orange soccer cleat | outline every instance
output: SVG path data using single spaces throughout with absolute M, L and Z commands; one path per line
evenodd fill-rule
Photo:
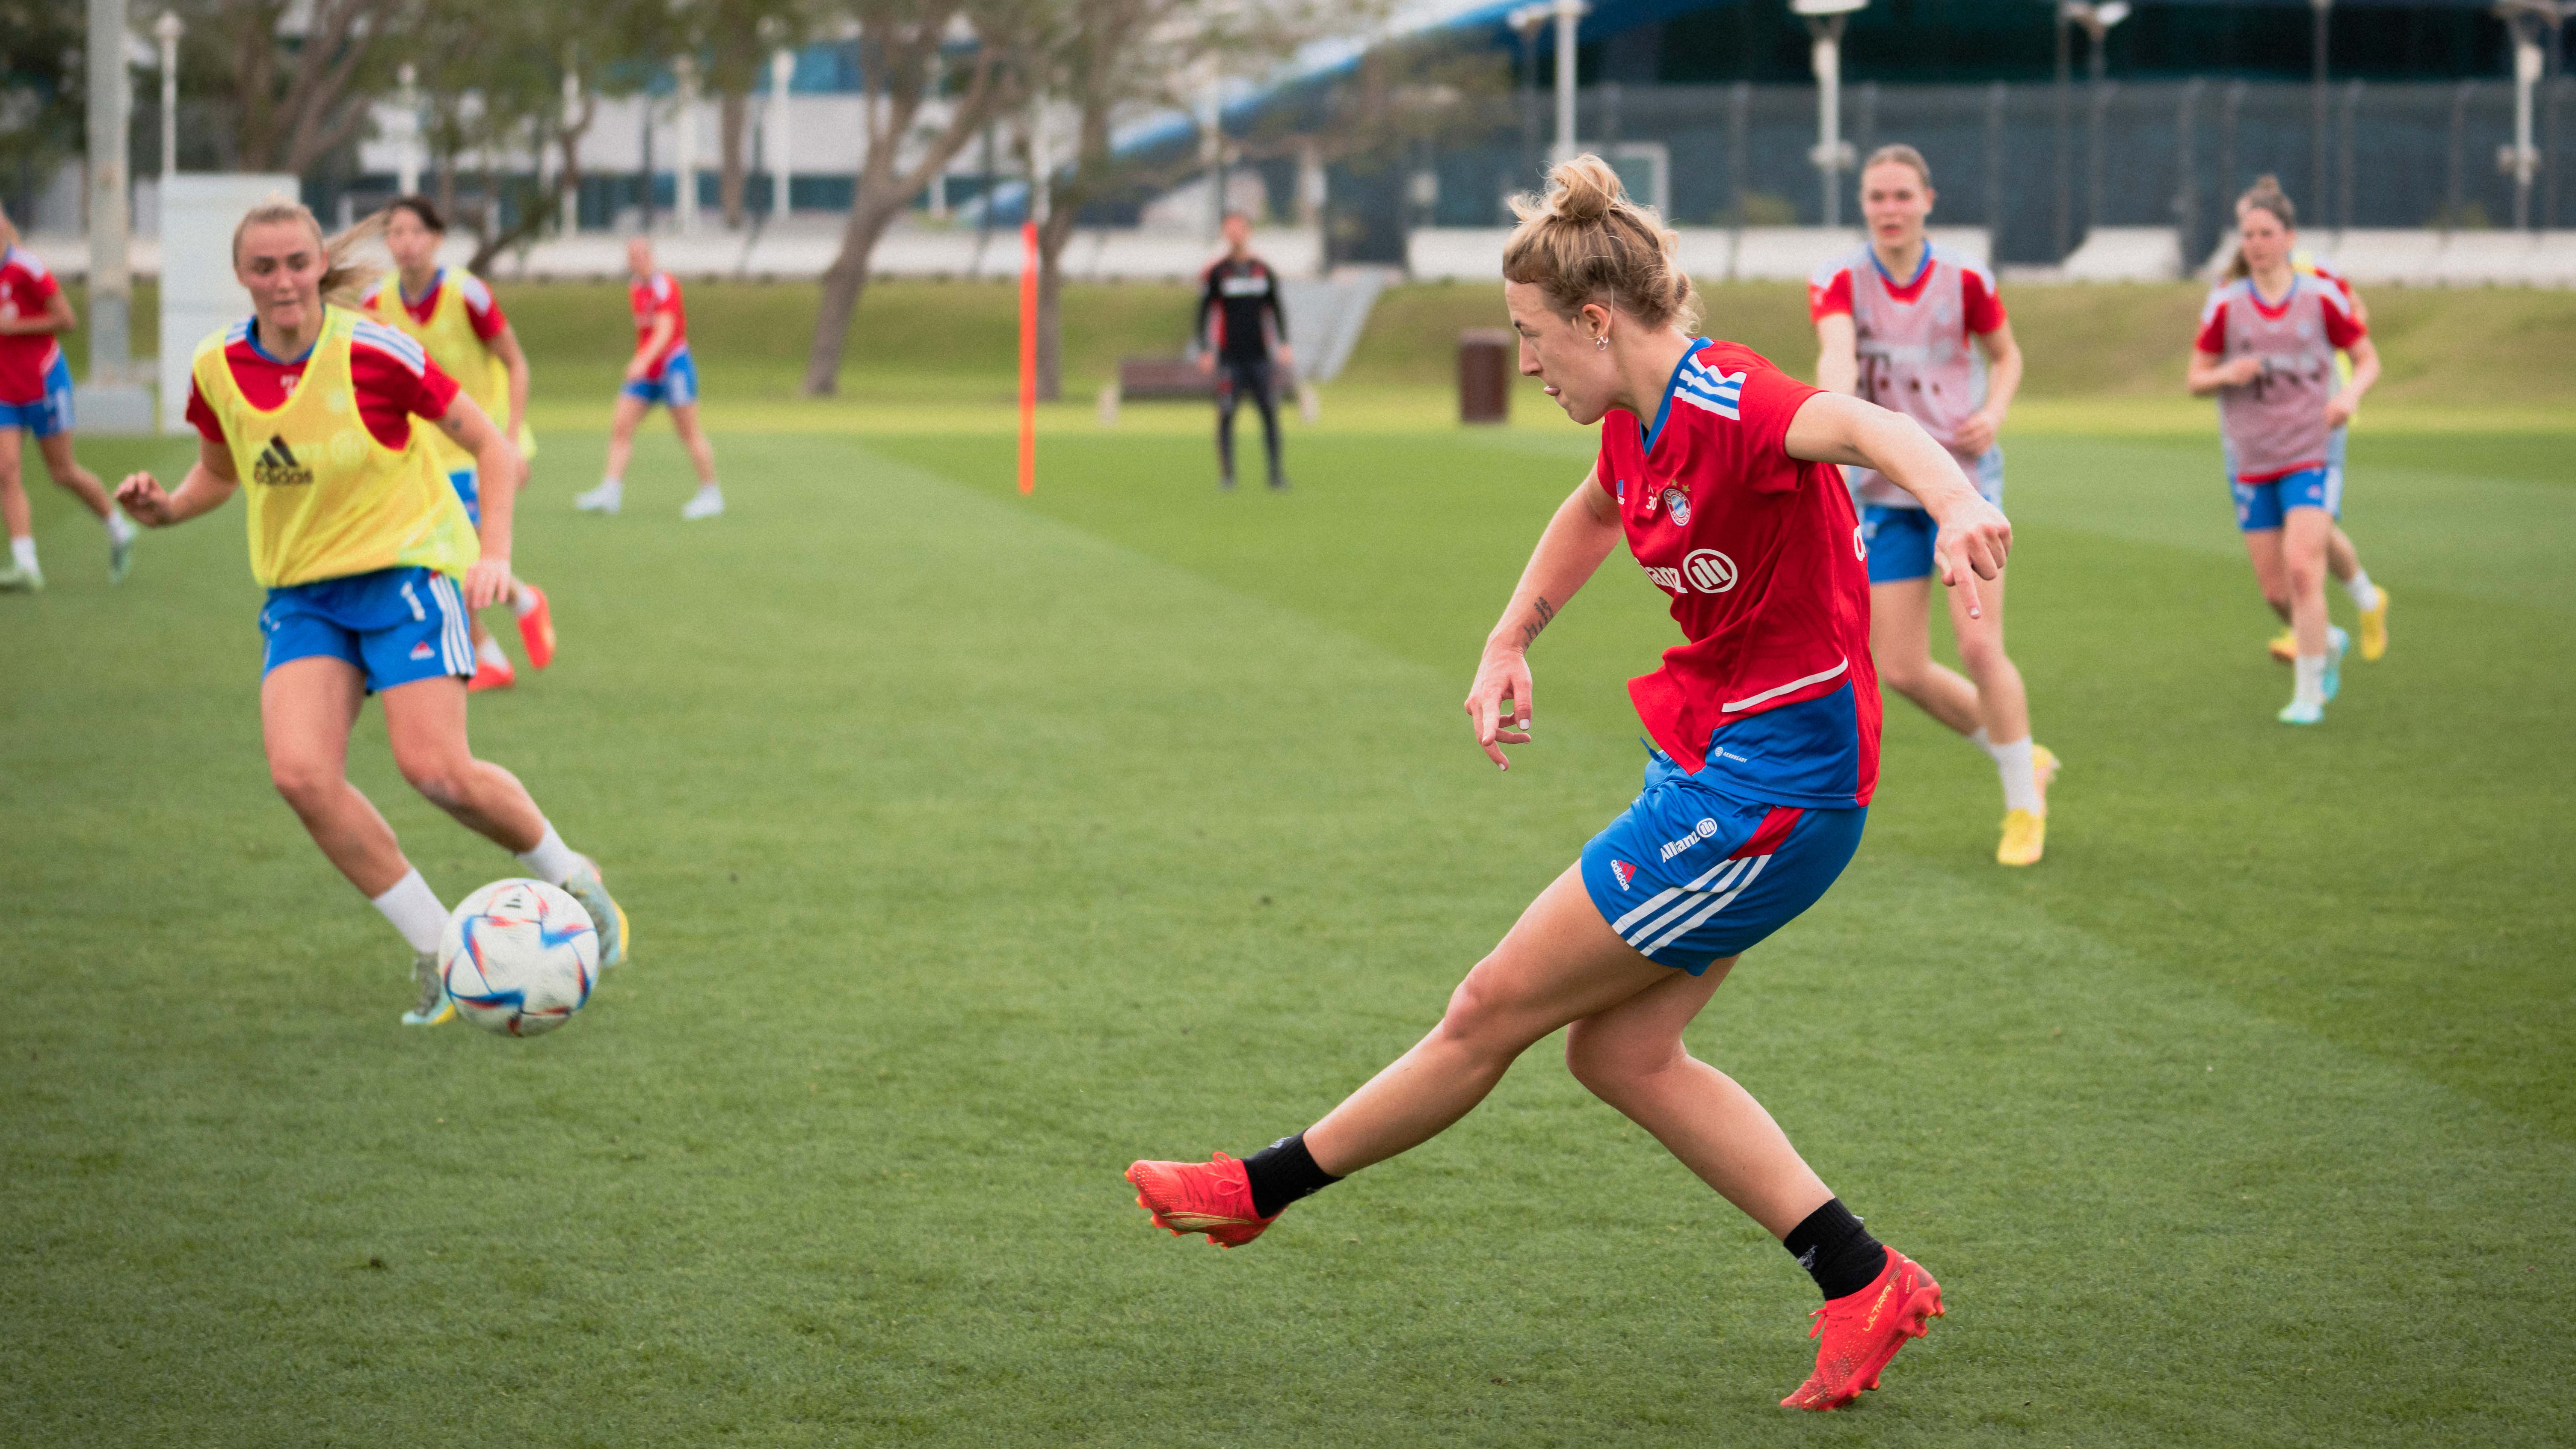
M 555 651 L 556 638 L 550 616 L 550 603 L 543 590 L 531 584 L 527 588 L 536 600 L 534 608 L 516 619 L 530 668 L 541 671 L 550 665 Z
M 1881 1371 L 1908 1340 L 1926 1335 L 1929 1318 L 1943 1316 L 1940 1287 L 1927 1271 L 1893 1248 L 1887 1248 L 1887 1262 L 1878 1278 L 1861 1291 L 1831 1301 L 1816 1311 L 1811 1337 L 1821 1339 L 1815 1372 L 1780 1404 L 1784 1407 L 1828 1412 L 1854 1401 L 1861 1391 L 1877 1389 Z
M 1264 1219 L 1256 1214 L 1244 1164 L 1227 1154 L 1218 1151 L 1207 1164 L 1151 1160 L 1134 1162 L 1124 1176 L 1138 1189 L 1137 1204 L 1149 1211 L 1153 1222 L 1178 1236 L 1200 1231 L 1219 1248 L 1231 1248 L 1253 1240 L 1276 1221 L 1276 1215 Z
M 515 684 L 515 671 L 505 663 L 497 665 L 485 660 L 478 659 L 475 671 L 466 685 L 470 693 L 496 689 L 507 689 Z

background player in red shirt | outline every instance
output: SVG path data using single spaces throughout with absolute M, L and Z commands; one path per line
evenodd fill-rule
M 700 487 L 681 512 L 684 519 L 695 520 L 721 515 L 725 504 L 716 478 L 712 448 L 701 427 L 697 411 L 698 380 L 687 338 L 685 304 L 677 278 L 656 268 L 650 241 L 640 237 L 629 240 L 630 302 L 637 331 L 637 346 L 630 360 L 612 418 L 612 430 L 601 485 L 575 497 L 578 509 L 615 515 L 622 505 L 622 476 L 631 455 L 634 432 L 651 405 L 664 405 L 696 468 Z
M 1541 894 L 1456 990 L 1439 1025 L 1312 1127 L 1243 1160 L 1135 1162 L 1127 1175 L 1158 1225 L 1232 1247 L 1257 1237 L 1291 1202 L 1435 1137 L 1473 1109 L 1526 1047 L 1567 1026 L 1567 1064 L 1582 1084 L 1646 1129 L 1712 1187 L 1782 1241 L 1824 1292 L 1815 1372 L 1783 1405 L 1822 1411 L 1850 1402 L 1940 1307 L 1939 1287 L 1917 1264 L 1873 1239 L 1808 1166 L 1765 1110 L 1734 1081 L 1688 1054 L 1681 1034 L 1745 951 L 1800 913 L 1832 883 L 1856 846 L 1877 767 L 1877 694 L 1868 651 L 1869 593 L 1856 515 L 1835 464 L 1877 468 L 1938 519 L 1937 571 L 1968 596 L 2003 567 L 2010 527 L 1920 426 L 1903 415 L 1793 381 L 1747 347 L 1693 338 L 1691 284 L 1674 259 L 1677 237 L 1625 198 L 1607 163 L 1587 155 L 1555 167 L 1549 197 L 1516 199 L 1522 221 L 1504 250 L 1505 299 L 1521 341 L 1520 363 L 1578 423 L 1602 423 L 1602 450 L 1590 474 L 1555 512 L 1488 643 L 1466 705 L 1479 744 L 1499 767 L 1532 727 L 1528 646 L 1622 540 L 1671 603 L 1686 640 L 1629 688 L 1655 744 L 1644 793 Z
M 32 591 L 44 587 L 32 528 L 32 508 L 23 487 L 23 434 L 35 437 L 52 479 L 103 521 L 109 541 L 111 582 L 121 581 L 129 567 L 135 528 L 112 504 L 99 479 L 78 464 L 74 455 L 73 381 L 58 337 L 78 325 L 75 312 L 40 259 L 19 245 L 19 234 L 4 210 L 0 210 L 0 516 L 10 536 L 11 560 L 0 571 L 0 590 Z

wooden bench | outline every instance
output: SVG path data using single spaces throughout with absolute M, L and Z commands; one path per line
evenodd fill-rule
M 1212 373 L 1202 372 L 1194 360 L 1176 357 L 1126 357 L 1119 360 L 1118 387 L 1122 399 L 1208 399 L 1215 395 L 1215 380 Z

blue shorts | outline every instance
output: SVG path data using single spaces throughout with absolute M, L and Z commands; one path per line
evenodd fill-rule
M 2230 482 L 2240 531 L 2276 530 L 2283 527 L 2287 510 L 2304 507 L 2321 508 L 2339 520 L 2342 488 L 2342 467 L 2332 464 L 2304 469 L 2263 483 Z
M 424 567 L 401 567 L 270 590 L 259 619 L 267 643 L 262 674 L 292 660 L 318 656 L 342 659 L 362 670 L 369 693 L 445 675 L 470 677 L 475 668 L 466 612 L 457 580 Z
M 1919 507 L 1870 504 L 1861 506 L 1863 545 L 1865 549 L 1869 583 L 1876 585 L 1927 578 L 1933 573 L 1933 552 L 1937 530 L 1927 512 Z M 2003 454 L 1999 446 L 1990 448 L 1978 461 L 1973 480 L 1985 500 L 2000 506 L 2003 489 Z
M 684 406 L 696 403 L 699 395 L 698 380 L 691 354 L 683 345 L 666 359 L 660 376 L 656 379 L 627 381 L 621 388 L 622 395 L 641 399 L 649 404 L 659 403 L 669 406 Z
M 476 469 L 470 467 L 449 472 L 448 478 L 460 498 L 470 523 L 478 527 L 480 522 L 478 477 Z
M 1585 846 L 1579 863 L 1590 898 L 1615 931 L 1647 958 L 1697 976 L 1718 960 L 1739 954 L 1776 932 L 1820 898 L 1850 861 L 1862 834 L 1867 808 L 1812 809 L 1741 803 L 1701 785 L 1658 750 L 1645 771 L 1645 789 L 1622 815 Z
M 71 430 L 74 425 L 74 391 L 72 375 L 66 358 L 58 354 L 44 381 L 44 394 L 34 401 L 22 403 L 0 403 L 0 429 L 23 428 L 40 440 Z

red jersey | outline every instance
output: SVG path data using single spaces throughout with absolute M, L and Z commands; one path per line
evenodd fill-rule
M 0 334 L 0 404 L 40 403 L 47 396 L 47 378 L 62 357 L 57 335 L 50 333 Z M 40 259 L 24 247 L 12 246 L 0 255 L 0 318 L 16 320 L 43 317 L 61 288 Z
M 351 373 L 360 415 L 372 435 L 387 448 L 401 449 L 411 440 L 411 418 L 442 419 L 459 391 L 455 381 L 429 361 L 419 343 L 385 324 L 363 319 L 357 321 L 351 345 Z M 305 358 L 281 362 L 259 348 L 252 320 L 245 320 L 226 332 L 224 357 L 247 402 L 264 410 L 281 407 L 302 377 Z M 221 447 L 226 442 L 220 421 L 192 383 L 185 415 L 205 439 Z
M 674 321 L 673 333 L 660 352 L 651 358 L 643 380 L 659 380 L 670 357 L 686 347 L 687 329 L 685 307 L 679 282 L 666 272 L 656 272 L 643 279 L 630 283 L 630 304 L 636 328 L 639 349 L 648 342 L 659 317 L 669 315 Z
M 487 286 L 480 278 L 469 273 L 464 275 L 458 289 L 469 325 L 478 340 L 489 343 L 508 327 L 508 320 Z M 388 273 L 371 286 L 361 298 L 360 307 L 370 306 L 389 288 L 393 288 L 405 311 L 416 323 L 426 327 L 434 314 L 445 273 L 442 268 L 431 280 L 423 295 L 416 300 L 400 290 L 399 273 Z
M 1670 611 L 1688 641 L 1665 652 L 1662 669 L 1630 682 L 1631 697 L 1653 741 L 1701 785 L 1748 802 L 1823 809 L 1868 804 L 1877 775 L 1881 706 L 1869 645 L 1869 589 L 1858 518 L 1836 466 L 1791 458 L 1784 439 L 1794 414 L 1819 390 L 1793 380 L 1746 346 L 1702 339 L 1678 365 L 1650 430 L 1624 409 L 1604 417 L 1595 477 L 1618 502 L 1626 542 L 1651 581 L 1671 597 Z

